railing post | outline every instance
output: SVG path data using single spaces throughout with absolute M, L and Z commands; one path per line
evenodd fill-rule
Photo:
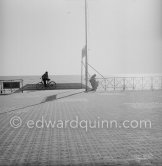
M 142 78 L 142 91 L 143 89 L 143 76 Z
M 133 90 L 135 90 L 134 80 L 134 76 L 133 79 Z
M 123 89 L 124 91 L 126 87 L 125 86 L 125 77 L 123 77 Z
M 5 93 L 4 84 L 3 80 L 2 83 L 2 93 Z
M 22 89 L 21 87 L 22 90 L 22 94 L 23 92 L 23 80 L 21 80 L 22 85 Z
M 105 92 L 107 90 L 106 85 L 106 79 L 104 79 L 105 87 Z
M 151 77 L 151 90 L 153 90 L 153 77 Z
M 116 88 L 115 85 L 115 76 L 114 78 L 114 92 Z
M 2 84 L 3 82 L 1 80 L 0 84 L 1 88 L 1 93 L 2 95 L 3 91 L 2 88 L 3 90 Z

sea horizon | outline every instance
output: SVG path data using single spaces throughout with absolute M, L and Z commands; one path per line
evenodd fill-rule
M 0 76 L 0 80 L 9 80 L 22 79 L 24 84 L 35 84 L 41 81 L 41 79 L 40 81 L 41 75 L 16 75 L 14 76 Z M 50 77 L 51 81 L 55 81 L 57 83 L 80 83 L 81 81 L 81 75 L 49 75 L 49 79 Z M 104 77 L 104 78 L 113 77 L 162 77 L 162 74 L 158 73 L 154 74 L 113 74 L 105 76 Z M 97 78 L 102 78 L 102 76 L 98 74 L 97 73 Z M 83 81 L 84 83 L 84 78 L 85 78 L 83 74 L 82 82 Z

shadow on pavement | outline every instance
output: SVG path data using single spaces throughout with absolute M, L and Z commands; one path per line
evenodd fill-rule
M 69 94 L 58 97 L 56 96 L 60 95 L 68 93 L 69 92 L 64 92 L 49 96 L 46 97 L 42 102 L 26 106 L 14 109 L 4 112 L 0 113 L 0 115 L 11 112 L 23 109 L 28 108 L 42 104 L 52 101 L 57 100 L 61 100 L 59 99 L 65 98 L 79 94 L 83 93 L 85 91 L 82 91 L 78 92 L 78 90 L 75 94 L 74 92 L 74 90 L 72 94 L 72 92 Z
M 55 100 L 59 100 L 60 99 L 69 97 L 75 95 L 79 94 L 84 92 L 85 91 L 81 91 L 79 92 L 66 95 L 65 96 L 57 97 L 59 95 L 53 95 L 46 97 L 46 99 L 41 103 L 44 103 Z

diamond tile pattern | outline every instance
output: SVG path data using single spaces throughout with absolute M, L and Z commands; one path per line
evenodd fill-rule
M 109 165 L 113 166 L 118 165 L 127 166 L 131 165 L 148 166 L 162 166 L 162 112 L 161 107 L 152 107 L 151 109 L 146 107 L 131 108 L 129 103 L 149 103 L 153 104 L 162 103 L 162 91 L 120 92 L 122 93 L 108 92 L 112 95 L 101 95 L 101 92 L 91 93 L 83 93 L 56 100 L 41 103 L 45 98 L 58 92 L 56 91 L 43 91 L 39 92 L 31 92 L 28 94 L 15 94 L 8 96 L 0 96 L 0 124 L 0 165 L 4 166 L 5 165 L 38 165 L 42 166 L 63 165 Z M 124 120 L 138 120 L 149 119 L 152 123 L 152 128 L 142 129 L 138 128 L 134 129 L 118 128 L 98 128 L 96 129 L 88 128 L 87 132 L 84 128 L 71 128 L 68 126 L 65 128 L 55 128 L 44 126 L 42 129 L 35 126 L 32 128 L 28 128 L 26 124 L 29 120 L 33 120 L 35 122 L 42 119 L 42 116 L 46 121 L 73 120 L 77 117 L 81 120 L 92 120 L 101 119 L 112 120 L 116 119 L 120 124 Z M 10 124 L 10 119 L 14 116 L 19 116 L 22 120 L 22 125 L 18 128 L 13 128 Z M 32 98 L 33 95 L 38 96 L 40 97 Z M 41 127 L 41 121 L 37 124 Z

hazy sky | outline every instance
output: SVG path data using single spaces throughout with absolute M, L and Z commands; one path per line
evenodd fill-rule
M 85 43 L 84 6 L 84 0 L 0 0 L 0 75 L 35 75 L 42 74 L 45 70 L 49 70 L 49 74 L 80 74 L 81 50 Z M 88 4 L 88 49 L 89 63 L 104 75 L 115 74 L 121 74 L 156 73 L 162 73 L 162 0 L 87 0 Z

